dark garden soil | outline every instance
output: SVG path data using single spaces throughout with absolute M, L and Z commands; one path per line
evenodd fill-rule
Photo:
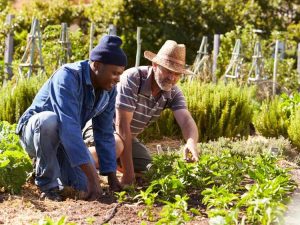
M 49 217 L 56 221 L 63 216 L 66 216 L 68 222 L 75 222 L 79 224 L 102 224 L 106 222 L 109 224 L 139 224 L 146 219 L 138 217 L 138 212 L 143 210 L 144 206 L 136 203 L 128 204 L 127 203 L 119 204 L 113 194 L 109 192 L 105 177 L 101 177 L 104 194 L 102 198 L 98 201 L 94 201 L 90 202 L 81 200 L 77 197 L 74 197 L 74 193 L 70 190 L 65 190 L 63 193 L 66 199 L 62 202 L 56 202 L 49 200 L 43 200 L 39 199 L 40 193 L 36 186 L 29 182 L 25 184 L 20 195 L 10 195 L 6 193 L 0 193 L 0 224 L 27 224 L 38 223 L 42 218 Z M 153 154 L 156 152 L 157 144 L 161 144 L 163 150 L 177 148 L 181 145 L 180 141 L 168 139 L 164 139 L 159 141 L 148 143 L 147 146 Z M 203 225 L 208 224 L 208 219 L 203 216 L 198 216 L 191 222 L 188 224 L 199 224 Z M 292 172 L 294 178 L 300 186 L 300 170 L 295 168 Z M 283 167 L 290 166 L 290 163 L 286 161 L 282 161 L 281 163 Z M 155 209 L 157 216 L 162 207 L 156 206 Z M 203 214 L 204 210 L 205 209 L 197 207 Z M 146 224 L 155 224 L 149 222 L 148 220 Z M 197 200 L 191 199 L 192 202 Z M 75 196 L 79 196 L 76 192 Z
M 42 219 L 49 217 L 56 221 L 63 216 L 66 216 L 68 222 L 75 222 L 79 224 L 102 224 L 108 221 L 109 224 L 139 224 L 145 219 L 138 217 L 138 212 L 143 210 L 144 206 L 136 203 L 132 204 L 118 204 L 116 197 L 108 190 L 107 182 L 105 177 L 101 177 L 104 194 L 102 198 L 98 201 L 94 201 L 90 202 L 79 199 L 80 194 L 76 193 L 74 198 L 74 191 L 68 189 L 63 192 L 65 199 L 63 202 L 56 202 L 49 200 L 43 200 L 39 199 L 40 193 L 36 186 L 30 182 L 27 182 L 24 186 L 20 195 L 10 195 L 6 193 L 0 193 L 0 224 L 28 224 L 37 223 Z M 153 154 L 156 152 L 156 147 L 159 142 L 162 146 L 163 150 L 179 148 L 181 142 L 168 139 L 164 139 L 161 141 L 156 141 L 146 144 Z M 207 219 L 199 217 L 190 224 L 208 224 Z M 155 209 L 159 214 L 161 207 L 156 207 Z M 147 224 L 151 224 L 148 221 Z

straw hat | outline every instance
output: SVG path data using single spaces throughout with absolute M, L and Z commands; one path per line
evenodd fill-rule
M 184 44 L 177 44 L 175 41 L 171 40 L 167 40 L 163 46 L 161 48 L 157 54 L 154 53 L 150 51 L 145 51 L 144 53 L 144 57 L 151 61 L 168 69 L 177 73 L 186 74 L 193 74 L 193 72 L 186 69 L 185 59 L 186 55 L 186 49 Z

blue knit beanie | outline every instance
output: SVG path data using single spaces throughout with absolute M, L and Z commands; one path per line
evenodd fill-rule
M 127 57 L 123 50 L 120 47 L 122 43 L 122 41 L 118 36 L 112 35 L 105 35 L 100 41 L 100 43 L 94 48 L 92 50 L 90 54 L 90 60 L 92 61 L 96 61 L 101 62 L 105 64 L 109 64 L 114 65 L 127 67 Z

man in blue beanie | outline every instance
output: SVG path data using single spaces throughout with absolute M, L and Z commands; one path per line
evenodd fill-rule
M 113 133 L 113 120 L 115 109 L 116 85 L 127 64 L 127 57 L 120 47 L 122 43 L 120 37 L 107 35 L 101 39 L 99 44 L 91 51 L 90 60 L 81 61 L 64 65 L 52 75 L 39 91 L 32 103 L 19 120 L 16 132 L 20 135 L 21 143 L 31 158 L 36 159 L 35 170 L 35 183 L 42 192 L 41 197 L 58 201 L 62 200 L 59 190 L 61 186 L 71 186 L 77 190 L 86 191 L 85 200 L 97 200 L 101 195 L 100 181 L 92 158 L 82 138 L 82 129 L 87 121 L 92 119 L 93 129 L 97 153 L 100 159 L 100 174 L 108 176 L 108 181 L 111 189 L 115 190 L 121 187 L 116 176 L 116 168 L 115 141 Z

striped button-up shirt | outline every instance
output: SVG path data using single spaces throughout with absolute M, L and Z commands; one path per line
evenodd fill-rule
M 180 109 L 185 109 L 187 108 L 185 99 L 180 89 L 176 85 L 172 87 L 171 91 L 161 91 L 161 94 L 157 97 L 153 97 L 151 91 L 151 83 L 154 75 L 153 70 L 151 66 L 142 66 L 138 68 L 131 68 L 125 71 L 122 75 L 120 81 L 117 86 L 117 90 L 116 107 L 126 111 L 133 112 L 133 118 L 131 122 L 131 131 L 133 136 L 136 136 L 140 133 L 152 122 L 158 119 L 161 113 L 165 108 L 169 108 L 173 111 Z

